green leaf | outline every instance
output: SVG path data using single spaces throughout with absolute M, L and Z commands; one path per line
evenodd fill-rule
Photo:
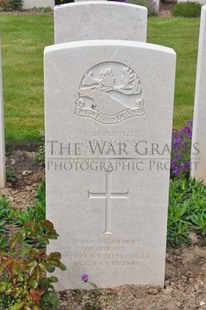
M 10 308 L 10 310 L 21 310 L 24 305 L 24 302 L 20 303 L 19 305 L 19 303 L 15 305 L 11 305 Z
M 63 271 L 67 270 L 67 267 L 62 263 L 58 264 L 57 267 L 61 269 Z
M 24 256 L 28 254 L 32 249 L 32 247 L 30 245 L 26 244 L 25 244 L 25 246 L 21 249 L 19 254 L 21 255 L 19 256 Z
M 50 292 L 46 292 L 43 296 L 42 301 L 46 303 L 48 303 L 54 307 L 57 307 L 55 308 L 59 307 L 59 301 L 57 297 L 57 295 L 55 291 L 48 291 Z
M 7 288 L 7 283 L 1 282 L 0 285 L 0 292 L 4 292 Z
M 31 270 L 32 272 L 32 270 L 37 264 L 36 260 L 32 257 L 31 258 L 30 257 L 26 263 L 26 268 L 27 270 Z
M 54 276 L 50 276 L 52 277 L 49 277 L 50 282 L 55 283 L 59 282 L 58 281 L 58 278 Z
M 15 247 L 17 243 L 22 243 L 24 238 L 24 235 L 22 231 L 20 231 L 22 230 L 18 231 L 12 239 L 10 243 L 10 247 L 13 248 Z
M 36 265 L 34 269 L 33 270 L 31 275 L 34 279 L 35 280 L 38 282 L 39 282 L 41 274 L 41 270 L 39 266 L 40 265 Z
M 30 286 L 32 289 L 36 289 L 38 286 L 39 284 L 40 283 L 35 280 L 37 279 L 30 278 L 29 281 Z
M 55 261 L 53 262 L 58 262 L 61 258 L 61 254 L 58 252 L 51 252 L 48 257 L 48 259 L 51 261 L 49 262 Z
M 21 274 L 22 270 L 22 266 L 21 266 L 20 262 L 16 261 L 13 261 L 12 264 L 12 272 L 14 275 L 18 275 Z

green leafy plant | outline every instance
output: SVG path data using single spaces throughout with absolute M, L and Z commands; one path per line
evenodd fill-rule
M 197 231 L 197 233 L 203 236 L 206 236 L 206 211 L 204 210 L 205 211 L 200 211 L 202 212 L 198 214 L 194 214 L 189 217 L 189 220 L 190 218 L 192 224 L 192 228 Z
M 12 225 L 15 230 L 15 226 L 20 226 L 20 227 L 24 226 L 24 223 L 31 221 L 29 220 L 34 220 L 38 222 L 46 218 L 46 209 L 45 186 L 45 181 L 43 181 L 40 187 L 36 189 L 36 198 L 34 204 L 30 207 L 24 210 L 20 209 L 14 209 L 13 207 L 5 196 L 0 197 L 0 249 L 6 249 L 8 242 L 9 225 Z M 40 238 L 41 240 L 41 235 Z M 31 242 L 32 238 L 30 241 Z
M 172 13 L 174 16 L 189 17 L 200 17 L 201 11 L 201 4 L 197 2 L 183 2 L 181 3 L 177 3 L 172 9 Z
M 38 148 L 38 150 L 36 159 L 44 168 L 45 164 L 45 148 L 44 144 L 42 145 Z
M 38 149 L 37 152 L 36 161 L 42 165 L 44 168 L 45 164 L 45 135 L 43 131 L 40 131 L 41 144 Z
M 13 222 L 13 216 L 14 218 L 15 211 L 12 206 L 4 195 L 0 199 L 0 248 L 2 249 L 6 249 L 8 245 L 8 236 L 9 232 L 8 228 L 8 224 L 12 224 Z
M 45 180 L 43 180 L 39 188 L 36 189 L 36 198 L 37 202 L 42 204 L 42 205 L 46 207 L 46 191 L 45 184 Z
M 146 7 L 148 10 L 148 16 L 157 16 L 158 14 L 155 3 L 153 0 L 131 0 L 130 2 L 134 4 L 135 4 Z
M 20 226 L 24 225 L 22 224 L 29 221 L 32 219 L 33 219 L 38 222 L 39 221 L 45 219 L 46 215 L 46 204 L 45 185 L 45 181 L 43 181 L 38 189 L 36 189 L 36 199 L 34 205 L 30 207 L 25 210 L 16 210 L 15 219 L 15 223 Z
M 33 6 L 32 11 L 36 12 L 47 13 L 52 13 L 53 11 L 51 7 L 34 7 Z
M 0 0 L 0 6 L 1 10 L 7 11 L 22 10 L 23 0 Z
M 57 239 L 58 235 L 55 230 L 53 224 L 47 220 L 43 220 L 37 223 L 33 220 L 24 224 L 23 228 L 18 231 L 10 241 L 7 251 L 0 250 L 0 272 L 1 276 L 0 289 L 0 305 L 1 309 L 20 310 L 39 310 L 56 309 L 59 305 L 57 295 L 52 284 L 59 280 L 53 276 L 46 277 L 47 272 L 53 272 L 57 267 L 64 271 L 66 268 L 61 262 L 61 254 L 57 252 L 47 254 L 45 248 L 50 239 Z M 28 238 L 32 240 L 32 246 L 26 242 Z M 44 247 L 39 248 L 39 239 L 41 236 L 41 243 Z
M 99 310 L 103 309 L 102 307 L 102 303 L 107 306 L 108 306 L 110 310 L 115 310 L 117 309 L 116 305 L 114 305 L 106 294 L 104 294 L 102 290 L 100 290 L 96 284 L 90 281 L 89 280 L 89 276 L 87 273 L 83 273 L 81 276 L 82 281 L 89 284 L 91 290 L 89 290 L 89 301 L 85 303 L 85 310 Z
M 15 171 L 11 170 L 7 170 L 6 173 L 6 177 L 7 181 L 15 182 L 16 180 L 16 175 Z
M 175 201 L 171 202 L 170 200 L 170 203 L 168 213 L 168 223 L 167 240 L 170 245 L 175 246 L 181 243 L 188 243 L 188 236 L 189 232 L 188 230 L 189 226 L 187 220 L 185 219 L 187 211 L 187 204 L 183 205 L 179 204 Z
M 175 179 L 171 181 L 170 188 L 168 216 L 168 222 L 167 239 L 169 244 L 175 246 L 181 243 L 188 243 L 188 236 L 191 231 L 195 231 L 197 233 L 201 236 L 206 236 L 206 187 L 201 180 L 199 181 L 192 178 L 187 179 L 181 178 L 179 179 Z
M 0 220 L 5 220 L 5 222 L 10 223 L 12 223 L 13 219 L 13 218 L 15 211 L 13 207 L 5 196 L 3 195 L 0 199 Z

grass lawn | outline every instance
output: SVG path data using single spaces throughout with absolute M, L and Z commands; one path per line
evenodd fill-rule
M 199 26 L 200 18 L 174 18 L 149 18 L 148 31 L 148 42 L 162 45 L 170 47 L 176 51 L 177 55 L 176 81 L 175 98 L 174 121 L 174 127 L 182 127 L 186 120 L 192 119 L 193 115 L 194 96 L 196 72 L 199 31 Z
M 49 15 L 15 15 L 0 15 L 0 29 L 2 45 L 3 80 L 5 111 L 5 129 L 6 141 L 16 140 L 27 141 L 39 139 L 39 131 L 43 130 L 44 118 L 43 113 L 44 109 L 43 86 L 43 51 L 45 46 L 53 44 L 53 16 Z
M 30 142 L 39 138 L 39 131 L 44 130 L 43 105 L 43 51 L 45 46 L 53 44 L 53 15 L 28 15 L 0 14 L 0 30 L 2 45 L 3 79 L 5 111 L 6 139 L 7 142 L 14 140 Z M 174 48 L 177 53 L 177 73 L 175 100 L 174 127 L 181 127 L 185 120 L 192 119 L 196 68 L 199 25 L 199 18 L 192 19 L 184 18 L 162 18 L 154 17 L 149 19 L 148 28 L 148 42 L 163 45 Z

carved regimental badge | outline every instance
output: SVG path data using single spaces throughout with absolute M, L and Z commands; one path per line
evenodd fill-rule
M 75 104 L 75 113 L 80 116 L 83 117 L 91 118 L 99 122 L 106 124 L 115 124 L 132 117 L 141 116 L 145 114 L 144 105 L 144 101 L 142 97 L 142 89 L 140 80 L 134 70 L 127 66 L 117 62 L 105 62 L 92 67 L 84 76 L 81 81 L 78 92 L 78 98 Z

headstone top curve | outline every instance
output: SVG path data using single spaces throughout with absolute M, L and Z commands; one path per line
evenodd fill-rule
M 79 6 L 99 5 L 99 6 L 107 4 L 105 5 L 110 6 L 125 6 L 141 10 L 141 11 L 145 11 L 146 14 L 148 12 L 147 8 L 139 5 L 128 3 L 121 2 L 109 1 L 81 1 L 77 2 L 73 2 L 60 5 L 56 5 L 54 8 L 54 12 L 56 10 L 62 10 L 67 8 L 68 7 L 70 8 L 74 6 L 74 7 Z
M 85 40 L 81 41 L 77 41 L 73 42 L 63 43 L 47 46 L 43 52 L 47 53 L 60 50 L 61 51 L 64 49 L 69 49 L 83 47 L 87 47 L 104 46 L 118 46 L 116 47 L 125 46 L 125 44 L 127 48 L 130 47 L 136 47 L 144 49 L 149 49 L 155 51 L 159 51 L 172 54 L 176 56 L 176 52 L 172 48 L 154 44 L 150 43 L 121 40 Z

